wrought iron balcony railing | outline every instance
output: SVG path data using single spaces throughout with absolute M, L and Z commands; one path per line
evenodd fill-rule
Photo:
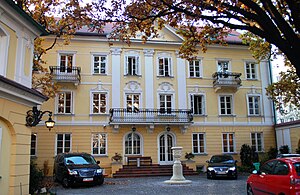
M 80 82 L 81 78 L 80 74 L 81 68 L 79 67 L 66 67 L 54 66 L 50 66 L 50 72 L 53 77 L 53 81 L 54 80 L 58 82 L 65 82 L 78 84 Z
M 192 123 L 193 119 L 192 111 L 190 110 L 180 110 L 166 109 L 168 110 L 162 109 L 140 109 L 134 110 L 134 111 L 123 108 L 112 108 L 114 109 L 110 109 L 110 123 L 113 124 L 188 124 Z
M 241 73 L 229 72 L 215 72 L 212 76 L 214 80 L 213 82 L 213 86 L 215 89 L 215 91 L 218 91 L 220 89 L 225 89 L 230 88 L 235 90 L 236 91 L 241 85 L 241 78 L 240 80 Z

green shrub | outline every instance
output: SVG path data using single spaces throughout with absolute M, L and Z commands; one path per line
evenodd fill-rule
M 38 189 L 39 191 L 40 186 L 44 176 L 43 175 L 43 171 L 38 168 L 36 162 L 33 160 L 31 160 L 30 165 L 30 177 L 29 190 L 30 194 L 34 194 Z
M 280 154 L 289 154 L 289 146 L 287 145 L 284 145 L 280 146 L 279 150 L 280 152 Z
M 246 144 L 243 144 L 240 151 L 240 157 L 242 166 L 244 166 L 248 167 L 252 165 L 252 150 L 250 146 Z
M 277 154 L 278 154 L 278 150 L 276 148 L 272 147 L 271 146 L 268 152 L 267 151 L 268 157 L 268 159 L 272 159 L 276 158 Z

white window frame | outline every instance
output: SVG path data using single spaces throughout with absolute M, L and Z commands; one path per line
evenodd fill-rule
M 175 99 L 174 100 L 175 96 L 174 98 L 175 95 L 172 93 L 159 93 L 158 96 L 158 104 L 159 114 L 161 115 L 168 114 L 172 114 L 172 110 L 174 110 L 174 106 L 176 105 L 174 105 Z M 160 97 L 161 95 L 166 96 L 168 95 L 171 96 L 171 113 L 168 113 L 166 109 L 165 112 L 166 113 L 161 113 L 160 110 L 161 109 L 160 104 Z M 164 99 L 166 100 L 166 98 Z M 166 101 L 164 102 L 166 103 Z
M 246 98 L 247 104 L 248 116 L 261 116 L 262 114 L 262 99 L 261 95 L 253 94 L 247 94 Z M 252 114 L 250 112 L 250 108 L 251 110 L 250 105 L 249 98 L 258 98 L 258 106 L 259 104 L 258 112 L 260 113 L 256 113 Z M 254 108 L 251 108 L 255 110 L 255 106 Z
M 250 135 L 251 144 L 252 148 L 255 147 L 255 151 L 258 152 L 263 152 L 264 150 L 264 139 L 263 132 L 251 132 Z M 257 135 L 260 134 L 261 138 L 261 150 L 258 150 L 258 140 Z M 253 145 L 252 133 L 253 134 L 255 135 L 255 145 Z
M 195 154 L 206 154 L 206 134 L 202 132 L 195 132 L 193 133 L 192 134 L 192 153 Z M 200 135 L 203 135 L 203 142 L 204 146 L 203 144 L 204 151 L 202 153 L 200 150 L 201 146 L 200 145 L 200 138 L 199 140 Z M 194 149 L 195 145 L 194 147 L 194 135 L 197 135 L 197 147 L 196 145 L 198 152 L 195 152 Z
M 188 60 L 188 65 L 189 71 L 188 69 L 189 75 L 189 77 L 192 78 L 202 78 L 203 76 L 203 67 L 202 62 L 203 64 L 203 59 L 201 58 L 197 58 L 197 59 L 189 61 Z M 196 72 L 196 67 L 195 62 L 198 61 L 199 63 L 199 76 L 196 76 L 197 70 Z M 191 67 L 192 65 L 194 70 L 193 72 L 194 76 L 191 76 Z
M 236 153 L 235 133 L 233 132 L 226 132 L 222 133 L 222 153 Z M 229 135 L 233 134 L 231 135 L 233 135 L 233 151 L 230 151 L 230 145 L 229 141 L 230 143 Z M 227 152 L 224 151 L 224 142 L 223 135 L 226 135 L 227 142 L 226 144 Z
M 72 91 L 61 91 L 57 93 L 55 99 L 55 112 L 56 114 L 67 115 L 73 114 L 74 108 L 74 92 Z M 70 93 L 71 95 L 70 111 L 70 113 L 66 113 L 65 111 L 66 109 L 64 105 L 64 111 L 63 113 L 58 113 L 59 95 L 61 93 L 65 93 L 63 94 Z M 65 105 L 65 97 L 64 99 L 64 103 Z
M 90 113 L 91 115 L 95 115 L 108 114 L 109 112 L 109 107 L 108 102 L 109 104 L 108 100 L 109 95 L 107 91 L 91 91 L 90 94 Z M 94 113 L 93 110 L 93 104 L 94 98 L 94 94 L 104 94 L 106 99 L 105 100 L 106 104 L 105 113 L 101 113 L 100 111 L 100 107 L 99 110 L 99 112 L 98 113 Z M 100 102 L 98 103 L 101 103 L 101 99 Z
M 234 96 L 231 94 L 221 94 L 218 96 L 218 100 L 219 114 L 221 116 L 233 116 L 234 114 Z M 231 103 L 231 114 L 228 114 L 227 112 L 227 108 L 226 103 L 228 102 L 225 102 L 225 109 L 226 113 L 224 114 L 221 113 L 221 97 L 230 97 Z
M 143 146 L 144 144 L 143 137 L 140 133 L 136 132 L 138 131 L 132 132 L 133 131 L 126 133 L 123 138 L 123 142 L 124 154 L 126 156 L 143 155 Z M 140 139 L 140 153 L 138 154 L 133 154 L 131 151 L 131 154 L 126 154 L 126 147 L 125 145 L 126 141 L 126 137 L 130 134 L 131 134 L 134 133 L 138 135 Z
M 258 80 L 258 64 L 256 62 L 252 61 L 245 61 L 245 78 L 248 80 Z M 248 64 L 252 66 L 253 64 L 254 68 L 254 72 L 255 70 L 254 75 L 255 75 L 253 78 L 253 74 L 252 72 L 253 68 L 251 66 L 249 70 L 250 77 L 248 77 L 247 70 L 247 66 Z
M 141 65 L 140 58 L 138 54 L 128 54 L 124 56 L 124 75 L 129 76 L 140 76 L 141 74 Z M 135 59 L 136 65 L 135 65 L 136 67 L 135 74 L 127 72 L 129 71 L 128 68 L 129 64 L 128 59 L 130 58 Z M 133 67 L 132 70 L 133 72 Z
M 216 59 L 216 66 L 217 72 L 223 72 L 221 73 L 227 72 L 231 72 L 231 59 L 223 59 L 219 58 L 221 59 Z M 221 71 L 219 68 L 219 62 L 228 62 L 228 67 L 226 71 L 223 70 L 223 67 Z
M 70 150 L 69 152 L 73 151 L 72 150 L 72 133 L 60 133 L 56 133 L 55 146 L 55 155 L 57 155 L 57 147 L 58 135 L 61 134 L 63 135 L 63 144 L 62 149 L 63 149 L 62 153 L 65 153 L 65 136 L 68 134 L 70 135 Z
M 206 115 L 206 98 L 205 94 L 194 93 L 190 93 L 189 96 L 189 104 L 190 108 L 193 112 L 193 115 L 200 116 Z M 195 114 L 192 103 L 192 97 L 193 99 L 193 104 L 194 102 L 194 96 L 202 96 L 202 114 Z
M 108 54 L 106 53 L 96 53 L 92 52 L 91 55 L 91 73 L 95 75 L 106 75 L 108 70 Z M 95 65 L 94 67 L 95 61 L 95 57 L 99 57 L 99 65 L 98 67 L 99 71 L 97 74 L 95 71 Z M 105 69 L 104 67 L 105 72 L 103 73 L 101 73 L 101 64 L 104 63 Z M 104 62 L 101 61 L 101 58 L 105 58 Z
M 72 58 L 72 67 L 75 67 L 76 61 L 75 62 L 76 57 L 76 53 L 78 52 L 74 51 L 58 51 L 57 66 L 60 67 L 61 57 L 63 55 L 70 55 L 74 56 Z M 67 66 L 65 66 L 65 72 L 67 72 Z
M 141 107 L 141 93 L 125 93 L 125 97 L 124 95 L 125 99 L 125 104 L 124 102 L 126 110 L 127 108 L 127 96 L 130 95 L 135 96 L 133 95 L 138 95 L 139 96 L 139 100 L 138 111 Z M 134 113 L 134 109 L 131 111 L 133 112 L 128 112 L 130 113 Z M 133 106 L 131 107 L 133 108 Z
M 173 77 L 173 66 L 172 57 L 170 56 L 158 56 L 157 59 L 157 75 L 160 77 Z M 166 75 L 166 67 L 165 69 L 166 65 L 164 63 L 163 68 L 163 74 L 160 74 L 160 65 L 159 63 L 160 59 L 163 59 L 164 62 L 167 58 L 168 63 L 168 67 L 169 73 L 170 74 Z
M 30 144 L 30 156 L 38 156 L 37 155 L 37 133 L 32 133 L 31 132 L 31 136 L 34 134 L 35 134 L 35 147 L 34 145 L 35 152 L 33 155 L 31 154 L 31 150 L 32 148 Z M 30 143 L 32 144 L 32 138 Z
M 107 133 L 104 133 L 98 132 L 96 133 L 92 133 L 91 140 L 91 155 L 96 156 L 107 156 L 107 144 L 108 146 L 107 142 L 108 138 L 107 140 Z M 103 154 L 100 153 L 101 148 L 100 146 L 101 144 L 100 145 L 101 140 L 100 142 L 100 136 L 97 140 L 99 146 L 97 154 L 94 154 L 94 146 L 93 148 L 94 135 L 99 135 L 103 136 L 104 134 L 105 138 L 105 141 L 104 139 L 105 143 L 105 153 Z

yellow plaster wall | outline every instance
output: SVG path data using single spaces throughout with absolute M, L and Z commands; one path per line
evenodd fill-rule
M 3 177 L 0 180 L 0 188 L 2 194 L 2 188 L 5 193 L 3 194 L 20 194 L 22 189 L 23 194 L 29 194 L 29 178 L 30 156 L 30 148 L 31 130 L 24 125 L 25 121 L 26 113 L 30 108 L 21 104 L 10 101 L 0 98 L 0 125 L 3 129 L 2 146 L 2 151 L 1 156 L 5 157 L 0 159 L 0 175 Z M 4 159 L 6 163 L 1 163 Z
M 300 136 L 299 131 L 300 133 L 300 127 L 295 127 L 290 129 L 290 133 L 291 145 L 292 145 L 291 147 L 292 151 L 290 152 L 294 153 L 296 152 L 296 148 L 297 150 L 300 145 Z

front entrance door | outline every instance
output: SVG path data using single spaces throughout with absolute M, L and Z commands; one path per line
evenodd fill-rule
M 171 148 L 174 146 L 174 138 L 172 134 L 170 133 L 165 133 L 159 136 L 159 164 L 163 165 L 172 164 L 173 164 L 173 157 Z

